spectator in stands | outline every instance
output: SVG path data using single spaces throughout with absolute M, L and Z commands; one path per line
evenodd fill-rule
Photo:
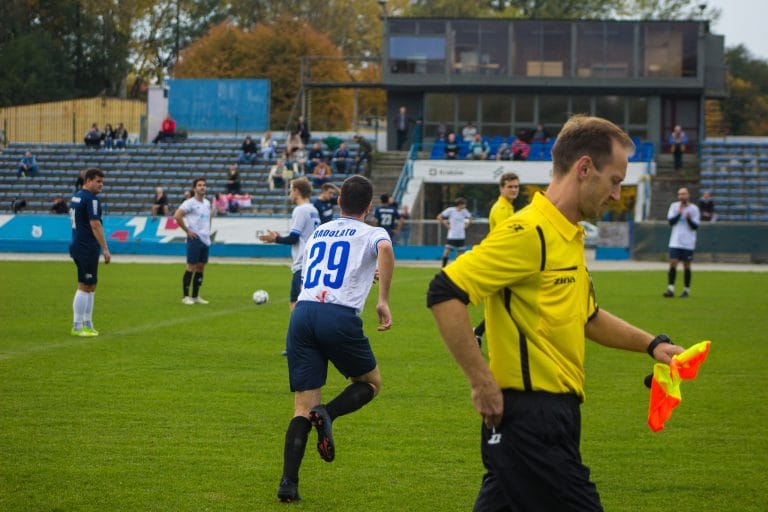
M 50 214 L 69 214 L 69 209 L 68 205 L 62 196 L 57 196 L 54 200 L 50 210 Z
M 307 164 L 307 153 L 306 148 L 303 146 L 293 151 L 292 162 L 291 160 L 290 165 L 293 169 L 297 177 L 304 176 L 306 172 Z
M 272 138 L 272 131 L 267 131 L 262 138 L 260 144 L 260 149 L 263 161 L 268 161 L 274 160 L 277 156 L 277 141 Z
M 176 130 L 176 123 L 171 116 L 169 112 L 163 121 L 161 125 L 161 129 L 153 140 L 152 142 L 155 144 L 162 142 L 168 139 L 172 140 L 175 136 Z
M 117 149 L 125 150 L 125 149 L 128 136 L 128 132 L 121 121 L 115 131 L 115 144 Z
M 289 162 L 294 162 L 296 157 L 296 152 L 304 148 L 304 144 L 301 138 L 301 132 L 297 129 L 289 135 L 288 139 L 286 142 L 286 157 Z
M 462 137 L 463 141 L 467 142 L 472 141 L 477 133 L 477 129 L 474 125 L 473 121 L 469 121 L 466 126 L 462 130 Z
M 331 169 L 327 162 L 321 159 L 314 167 L 312 174 L 312 181 L 315 187 L 320 187 L 324 184 L 330 181 L 331 177 Z
M 300 116 L 297 124 L 296 131 L 299 133 L 303 146 L 307 146 L 309 143 L 311 135 L 309 130 L 308 125 L 304 117 L 305 116 Z
M 312 203 L 319 213 L 320 223 L 322 224 L 331 221 L 333 218 L 334 208 L 337 204 L 340 191 L 338 187 L 332 183 L 326 183 L 322 185 L 321 190 L 317 198 L 313 199 Z
M 407 141 L 409 132 L 411 127 L 414 123 L 414 120 L 408 116 L 406 106 L 400 106 L 398 113 L 393 119 L 393 124 L 396 130 L 396 148 L 398 151 L 403 149 Z
M 698 202 L 698 206 L 700 211 L 701 221 L 705 222 L 716 221 L 715 206 L 714 202 L 711 198 L 710 192 L 705 190 L 702 195 Z
M 486 160 L 490 149 L 489 144 L 483 139 L 480 133 L 476 133 L 469 147 L 469 158 L 475 160 Z
M 498 148 L 496 155 L 496 160 L 508 161 L 512 159 L 512 151 L 510 145 L 504 142 Z
M 113 150 L 114 144 L 115 133 L 111 124 L 107 123 L 104 130 L 103 134 L 104 148 L 109 151 Z
M 549 141 L 550 137 L 548 133 L 544 128 L 543 124 L 538 123 L 531 133 L 531 142 L 545 143 Z
M 314 173 L 314 169 L 321 161 L 324 162 L 325 160 L 325 156 L 320 142 L 315 142 L 312 147 L 308 155 L 307 170 L 308 173 Z
M 355 135 L 354 140 L 358 145 L 358 150 L 355 156 L 355 173 L 360 175 L 360 166 L 364 161 L 366 164 L 366 174 L 370 175 L 371 160 L 373 149 L 370 143 L 362 135 Z
M 233 164 L 229 166 L 226 184 L 226 190 L 228 194 L 241 194 L 241 182 L 237 166 Z
M 528 159 L 530 152 L 530 148 L 529 144 L 525 140 L 526 134 L 521 131 L 518 135 L 513 142 L 511 147 L 512 155 L 512 159 L 516 161 L 524 161 Z
M 241 146 L 241 154 L 239 158 L 238 162 L 242 164 L 252 164 L 257 162 L 258 158 L 258 150 L 255 144 L 250 135 L 245 137 L 245 138 Z
M 102 134 L 98 127 L 97 123 L 93 123 L 85 135 L 84 140 L 86 147 L 95 148 L 100 148 L 102 139 Z
M 227 214 L 229 209 L 230 201 L 226 195 L 219 193 L 215 193 L 212 203 L 213 214 L 216 216 L 225 215 Z
M 669 137 L 669 144 L 674 156 L 674 169 L 678 170 L 682 168 L 682 156 L 686 149 L 686 145 L 688 142 L 687 136 L 680 125 L 676 125 Z
M 12 201 L 11 206 L 12 213 L 15 215 L 21 212 L 21 210 L 27 206 L 26 200 L 22 197 L 18 197 Z
M 281 157 L 277 161 L 275 165 L 271 168 L 268 179 L 268 184 L 269 190 L 273 190 L 276 188 L 285 188 L 293 177 L 293 170 L 286 165 L 286 159 Z
M 27 176 L 34 177 L 38 175 L 39 169 L 36 159 L 32 154 L 31 151 L 27 150 L 24 155 L 21 159 L 19 163 L 18 169 L 18 177 Z
M 331 134 L 322 139 L 323 144 L 325 145 L 329 153 L 334 152 L 344 141 L 340 138 L 335 135 Z
M 444 123 L 439 123 L 436 133 L 436 141 L 441 141 L 445 142 L 447 139 L 448 131 Z
M 169 201 L 167 195 L 162 187 L 156 187 L 155 192 L 155 197 L 152 206 L 152 217 L 161 216 L 165 217 L 168 216 L 169 210 Z
M 333 153 L 332 157 L 332 161 L 333 171 L 337 173 L 346 174 L 349 168 L 351 155 L 346 142 L 342 142 L 337 150 Z
M 450 160 L 454 160 L 459 158 L 460 147 L 456 140 L 456 135 L 452 132 L 448 134 L 448 139 L 445 145 L 444 152 L 444 158 Z

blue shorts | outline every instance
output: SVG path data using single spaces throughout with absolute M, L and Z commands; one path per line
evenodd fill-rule
M 98 280 L 98 268 L 100 253 L 99 247 L 91 248 L 79 246 L 70 246 L 70 254 L 77 268 L 78 282 L 88 285 L 96 285 Z
M 332 362 L 339 372 L 347 378 L 361 376 L 375 369 L 377 364 L 368 339 L 363 332 L 362 320 L 352 308 L 333 304 L 304 301 L 299 301 L 291 315 L 286 343 L 290 386 L 291 391 L 302 391 L 320 388 L 326 384 L 328 361 Z
M 293 273 L 292 278 L 290 292 L 290 302 L 296 302 L 302 289 L 301 270 L 300 270 Z
M 187 264 L 207 263 L 209 256 L 209 247 L 202 242 L 199 238 L 192 239 L 188 237 L 186 247 Z
M 693 250 L 678 248 L 673 248 L 669 247 L 669 258 L 674 259 L 685 262 L 691 262 L 693 259 L 694 252 Z
M 447 238 L 445 247 L 448 248 L 454 248 L 459 249 L 464 247 L 465 243 L 465 239 L 448 239 Z

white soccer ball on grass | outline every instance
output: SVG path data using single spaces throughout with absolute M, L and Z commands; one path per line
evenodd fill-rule
M 263 290 L 258 290 L 254 292 L 252 297 L 255 304 L 260 305 L 267 303 L 269 299 L 269 295 L 267 291 Z

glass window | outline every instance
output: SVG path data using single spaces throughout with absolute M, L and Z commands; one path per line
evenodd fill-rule
M 417 25 L 415 21 L 411 20 L 407 20 L 399 19 L 395 20 L 391 18 L 388 22 L 388 29 L 390 34 L 415 34 Z
M 446 47 L 445 37 L 415 36 L 391 36 L 389 40 L 389 64 L 391 73 L 439 73 L 444 72 Z
M 581 77 L 620 78 L 631 76 L 632 72 L 634 32 L 633 25 L 599 22 L 584 22 L 577 25 L 577 55 L 576 76 Z
M 511 97 L 502 95 L 484 95 L 482 98 L 482 116 L 484 127 L 486 123 L 507 123 L 507 131 L 510 130 L 508 126 L 512 119 L 511 112 Z
M 628 97 L 627 100 L 628 104 L 629 124 L 647 124 L 647 98 L 643 97 Z
M 570 22 L 516 22 L 515 27 L 515 46 L 517 51 L 515 62 L 515 74 L 526 76 L 562 77 L 570 75 Z
M 425 21 L 423 20 L 418 22 L 418 29 L 420 34 L 445 34 L 446 30 L 446 23 L 443 21 Z
M 597 96 L 595 103 L 595 115 L 609 120 L 620 126 L 625 125 L 624 112 L 624 98 L 617 96 Z
M 646 25 L 642 33 L 644 46 L 643 75 L 650 77 L 672 77 L 697 76 L 697 25 L 693 23 L 662 24 Z
M 454 100 L 455 96 L 452 94 L 442 94 L 430 93 L 425 95 L 425 122 L 444 123 L 449 129 L 454 127 L 455 113 L 455 104 Z
M 515 98 L 515 128 L 519 130 L 521 128 L 530 128 L 534 122 L 534 105 L 535 97 L 532 95 L 517 95 Z
M 479 71 L 480 57 L 480 49 L 479 26 L 477 21 L 452 21 L 451 25 L 453 32 L 453 39 L 454 43 L 453 54 L 453 69 L 455 73 L 468 74 L 474 74 Z
M 464 126 L 467 122 L 472 121 L 477 127 L 478 119 L 478 95 L 468 95 L 460 94 L 458 97 L 458 121 L 460 126 Z
M 547 125 L 561 125 L 568 119 L 568 98 L 565 96 L 561 96 L 539 95 L 539 117 L 538 122 Z
M 483 74 L 505 74 L 508 60 L 508 30 L 509 26 L 507 22 L 485 21 L 480 22 L 480 30 L 479 34 L 480 40 L 479 72 Z
M 571 106 L 570 115 L 578 114 L 582 114 L 591 115 L 592 111 L 591 106 L 591 97 L 587 96 L 571 96 Z

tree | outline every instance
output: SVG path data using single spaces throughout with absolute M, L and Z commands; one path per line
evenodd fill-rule
M 349 81 L 350 77 L 342 61 L 340 52 L 327 37 L 306 24 L 284 17 L 272 25 L 258 24 L 251 30 L 245 31 L 227 22 L 215 26 L 204 36 L 183 50 L 175 69 L 175 78 L 269 78 L 271 82 L 271 125 L 279 129 L 285 127 L 300 89 L 300 62 L 303 55 L 322 55 L 337 58 L 317 63 L 312 69 L 314 80 L 327 82 Z M 352 109 L 352 95 L 350 91 L 328 89 L 311 92 L 310 122 L 328 129 L 346 129 L 349 125 Z M 301 37 L 285 37 L 285 34 L 301 34 Z
M 731 135 L 768 135 L 768 61 L 754 58 L 743 45 L 726 50 L 726 60 L 729 70 L 727 77 L 729 95 L 723 102 L 723 115 Z

